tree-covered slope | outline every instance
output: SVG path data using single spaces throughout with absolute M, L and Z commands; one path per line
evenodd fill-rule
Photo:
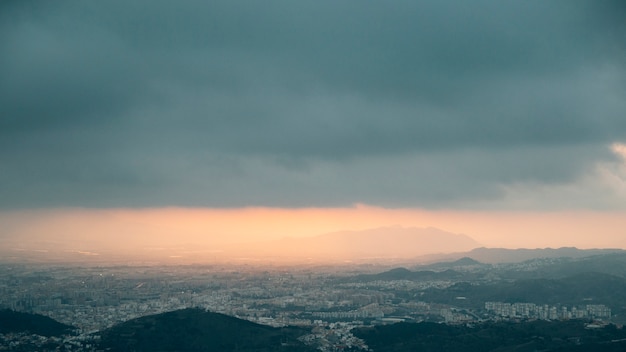
M 626 351 L 626 341 L 619 341 L 626 338 L 626 329 L 618 329 L 612 325 L 599 329 L 587 329 L 584 322 L 580 321 L 549 322 L 545 321 L 531 321 L 523 323 L 513 323 L 507 322 L 479 324 L 473 327 L 463 326 L 455 326 L 433 323 L 403 323 L 364 328 L 354 329 L 353 333 L 364 340 L 373 352 L 403 352 L 416 351 L 425 352 L 436 351 L 473 352 L 478 351 L 509 352 L 544 351 L 548 352 L 563 351 Z
M 115 351 L 242 351 L 312 351 L 296 339 L 309 331 L 294 327 L 276 328 L 258 324 L 248 321 L 216 313 L 207 312 L 201 309 L 186 309 L 143 317 L 124 322 L 102 332 L 100 348 Z
M 51 336 L 60 336 L 66 334 L 70 334 L 75 327 L 61 323 L 51 318 L 38 314 L 34 314 L 18 312 L 8 309 L 2 309 L 0 312 L 0 333 L 27 333 L 50 337 Z

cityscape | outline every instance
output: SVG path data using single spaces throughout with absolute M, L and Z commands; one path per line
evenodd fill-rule
M 356 350 L 370 350 L 366 342 L 352 333 L 356 329 L 380 325 L 432 322 L 439 324 L 467 326 L 489 322 L 568 321 L 580 321 L 589 329 L 601 329 L 611 324 L 621 326 L 625 320 L 626 307 L 602 300 L 604 287 L 597 287 L 596 295 L 576 300 L 577 295 L 570 292 L 555 292 L 550 300 L 529 302 L 525 301 L 483 301 L 482 294 L 467 290 L 458 290 L 463 285 L 491 288 L 511 280 L 507 273 L 535 273 L 558 266 L 588 265 L 603 260 L 626 260 L 626 255 L 618 252 L 579 258 L 536 258 L 519 263 L 485 264 L 464 257 L 456 261 L 413 265 L 412 270 L 381 265 L 291 266 L 236 264 L 227 265 L 135 266 L 120 265 L 112 266 L 46 265 L 30 263 L 3 263 L 0 268 L 0 308 L 45 316 L 72 327 L 73 333 L 64 337 L 47 337 L 26 333 L 4 333 L 0 335 L 2 350 L 24 350 L 25 346 L 64 346 L 65 350 L 80 351 L 97 350 L 100 332 L 122 323 L 143 317 L 193 308 L 229 316 L 276 328 L 295 326 L 309 330 L 298 339 L 306 345 L 321 351 Z M 590 285 L 584 277 L 576 277 L 584 285 Z M 444 293 L 449 291 L 454 295 L 446 299 Z M 561 294 L 563 302 L 554 302 Z M 516 292 L 522 298 L 524 292 Z

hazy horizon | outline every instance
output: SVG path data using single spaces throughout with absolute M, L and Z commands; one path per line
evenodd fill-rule
M 474 224 L 474 232 L 450 230 L 437 226 L 404 225 L 374 226 L 381 218 L 402 221 L 416 216 L 416 212 L 361 207 L 350 212 L 326 209 L 290 211 L 271 209 L 247 209 L 244 217 L 241 210 L 213 210 L 214 214 L 205 209 L 190 209 L 105 211 L 81 210 L 78 216 L 74 210 L 43 215 L 39 213 L 14 215 L 3 219 L 6 226 L 0 244 L 3 254 L 18 261 L 23 260 L 81 262 L 111 262 L 146 261 L 164 264 L 206 264 L 233 261 L 267 262 L 278 261 L 295 263 L 326 262 L 330 263 L 371 260 L 372 263 L 381 261 L 416 262 L 431 261 L 449 254 L 467 252 L 477 248 L 550 248 L 573 247 L 581 249 L 614 248 L 625 249 L 620 236 L 620 224 L 626 224 L 623 219 L 616 223 L 607 223 L 606 214 L 596 215 L 596 221 L 571 221 L 564 227 L 564 218 L 578 218 L 573 214 L 567 213 L 551 218 L 542 213 L 543 221 L 526 221 L 527 226 L 508 228 L 513 224 L 523 224 L 526 218 L 519 214 L 502 214 L 499 220 L 488 221 L 485 217 L 493 214 L 449 214 L 420 213 L 419 220 L 459 229 Z M 604 236 L 589 237 L 588 233 L 608 225 L 619 232 L 603 232 Z M 333 226 L 350 226 L 371 226 L 337 231 Z M 488 229 L 493 236 L 475 235 L 482 229 Z M 320 216 L 326 213 L 334 215 L 334 222 L 327 216 Z M 283 219 L 290 219 L 289 223 L 276 224 Z M 567 233 L 567 238 L 559 237 L 556 233 Z

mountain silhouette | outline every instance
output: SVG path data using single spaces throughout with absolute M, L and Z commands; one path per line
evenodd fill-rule
M 365 274 L 359 275 L 347 281 L 365 282 L 374 281 L 408 280 L 415 281 L 451 280 L 466 279 L 472 278 L 474 276 L 467 273 L 463 273 L 448 269 L 444 271 L 412 271 L 405 268 L 395 268 L 384 272 L 375 274 Z
M 345 260 L 387 258 L 413 258 L 417 256 L 434 253 L 446 253 L 468 251 L 481 245 L 468 236 L 461 234 L 456 234 L 433 228 L 422 228 L 394 226 L 354 231 L 345 231 L 329 233 L 311 237 L 301 238 L 290 238 L 253 244 L 242 244 L 230 249 L 251 256 L 278 256 L 286 257 L 290 256 L 304 258 Z

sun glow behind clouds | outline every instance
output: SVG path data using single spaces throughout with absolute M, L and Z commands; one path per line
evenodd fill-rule
M 611 146 L 611 150 L 617 155 L 620 156 L 626 163 L 626 145 L 621 143 L 613 143 Z
M 598 166 L 598 172 L 601 176 L 601 180 L 606 186 L 622 204 L 626 204 L 626 145 L 622 143 L 613 143 L 610 147 L 610 149 L 620 160 L 613 162 L 605 162 Z

